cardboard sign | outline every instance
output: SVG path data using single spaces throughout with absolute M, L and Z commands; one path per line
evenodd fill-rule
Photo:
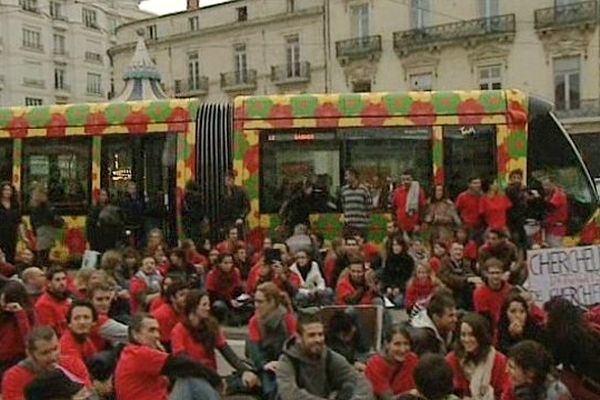
M 575 304 L 587 307 L 600 304 L 600 246 L 583 246 L 568 248 L 553 248 L 527 251 L 527 260 L 529 273 L 528 282 L 528 288 L 533 293 L 536 303 L 540 305 L 554 297 L 563 297 Z

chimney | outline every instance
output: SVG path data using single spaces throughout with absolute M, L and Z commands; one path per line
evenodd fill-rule
M 199 0 L 187 0 L 187 10 L 194 10 L 199 8 Z

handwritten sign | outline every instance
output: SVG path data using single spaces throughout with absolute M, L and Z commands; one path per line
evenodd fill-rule
M 529 276 L 528 280 L 530 291 L 534 294 L 536 303 L 542 304 L 554 297 L 563 297 L 575 304 L 587 307 L 600 304 L 600 246 L 583 246 L 568 248 L 555 248 L 527 251 L 527 259 Z

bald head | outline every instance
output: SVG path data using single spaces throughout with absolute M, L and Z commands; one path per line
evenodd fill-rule
M 28 286 L 31 287 L 42 289 L 46 282 L 46 278 L 44 272 L 40 268 L 36 267 L 29 267 L 23 271 L 22 276 L 23 283 Z

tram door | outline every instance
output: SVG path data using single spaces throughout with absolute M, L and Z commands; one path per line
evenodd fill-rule
M 112 201 L 119 204 L 125 196 L 128 183 L 132 181 L 136 183 L 139 195 L 143 197 L 145 206 L 144 211 L 144 230 L 146 234 L 153 228 L 161 229 L 170 245 L 175 245 L 177 241 L 176 214 L 176 147 L 177 135 L 159 134 L 152 134 L 144 137 L 134 136 L 125 136 L 103 137 L 102 142 L 102 187 L 108 189 Z

